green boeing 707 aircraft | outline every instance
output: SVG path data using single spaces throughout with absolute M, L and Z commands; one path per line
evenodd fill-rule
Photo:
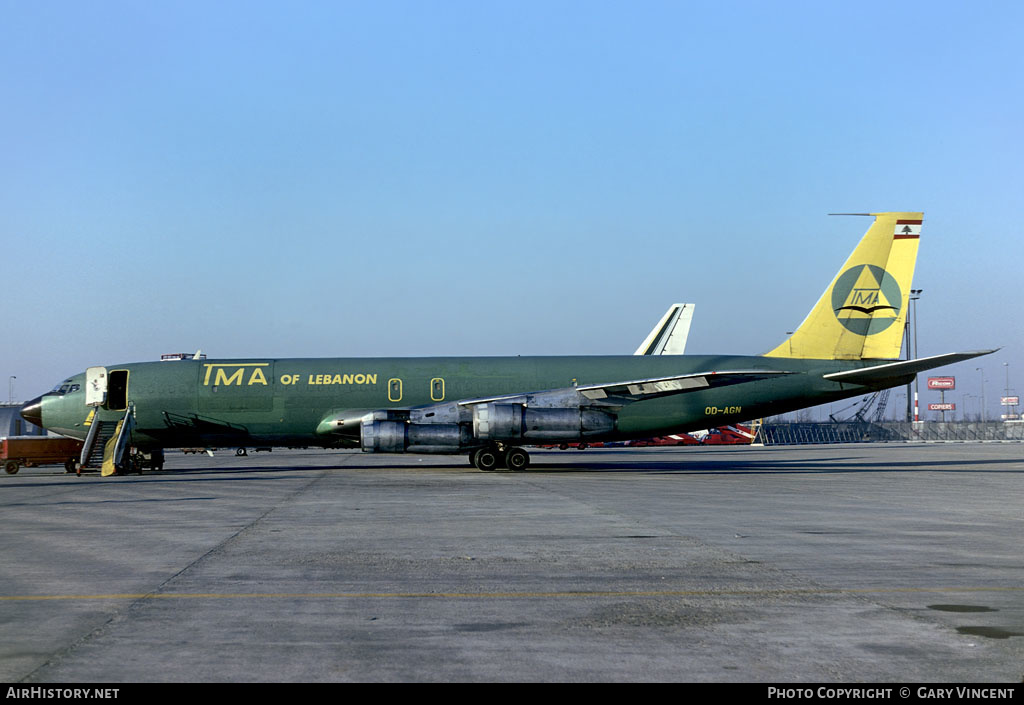
M 79 464 L 111 474 L 139 466 L 146 455 L 153 467 L 161 467 L 164 447 L 300 446 L 361 447 L 364 452 L 467 454 L 478 470 L 523 469 L 530 463 L 524 445 L 611 441 L 667 435 L 773 415 L 905 384 L 918 372 L 992 352 L 988 350 L 948 354 L 913 360 L 898 360 L 921 227 L 922 212 L 875 213 L 872 225 L 800 327 L 785 341 L 763 356 L 688 355 L 632 356 L 371 358 L 186 360 L 93 367 L 64 381 L 58 388 L 27 403 L 21 413 L 27 420 L 57 433 L 85 441 Z

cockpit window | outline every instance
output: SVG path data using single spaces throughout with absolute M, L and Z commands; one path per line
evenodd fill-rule
M 72 383 L 71 380 L 67 380 L 52 391 L 59 395 L 63 395 L 75 392 L 80 390 L 80 385 L 76 383 Z

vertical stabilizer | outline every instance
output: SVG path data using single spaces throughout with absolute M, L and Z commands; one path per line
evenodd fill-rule
M 823 359 L 898 359 L 901 349 L 903 330 L 918 247 L 923 214 L 919 212 L 868 213 L 876 219 L 817 303 L 797 330 L 785 341 L 766 355 L 772 357 Z

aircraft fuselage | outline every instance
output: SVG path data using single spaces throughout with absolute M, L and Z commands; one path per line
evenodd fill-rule
M 332 433 L 321 424 L 325 419 L 349 416 L 354 421 L 367 412 L 430 406 L 459 400 L 515 394 L 528 390 L 552 390 L 632 379 L 642 379 L 729 369 L 786 371 L 772 378 L 639 401 L 615 409 L 615 428 L 592 440 L 621 440 L 688 431 L 766 416 L 864 393 L 875 387 L 824 380 L 822 374 L 870 366 L 870 362 L 706 355 L 651 357 L 632 356 L 364 358 L 204 360 L 136 363 L 108 366 L 106 372 L 114 383 L 103 407 L 85 406 L 85 373 L 64 382 L 73 391 L 44 395 L 38 412 L 45 427 L 71 437 L 85 438 L 91 419 L 121 413 L 130 405 L 136 418 L 132 444 L 140 448 L 234 445 L 323 446 L 353 445 L 359 435 Z M 886 380 L 889 387 L 906 380 Z

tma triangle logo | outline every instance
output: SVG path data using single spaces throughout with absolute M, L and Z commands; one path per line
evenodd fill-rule
M 875 265 L 858 265 L 849 269 L 838 278 L 832 290 L 832 307 L 838 321 L 847 329 L 860 335 L 873 335 L 885 330 L 898 318 L 902 301 L 901 291 L 895 279 L 883 269 Z

